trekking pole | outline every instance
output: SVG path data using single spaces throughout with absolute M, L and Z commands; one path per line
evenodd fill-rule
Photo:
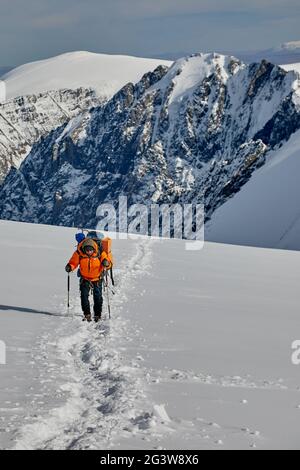
M 68 304 L 67 302 L 68 309 L 69 311 L 70 305 L 70 273 L 68 273 L 67 289 L 68 293 Z
M 109 319 L 111 319 L 111 311 L 110 302 L 109 293 L 108 278 L 107 271 L 105 271 L 105 276 L 104 274 L 105 280 L 104 286 L 106 290 L 107 300 L 109 316 Z
M 115 285 L 114 277 L 113 273 L 113 269 L 111 266 L 110 271 L 110 272 L 112 284 L 113 288 Z

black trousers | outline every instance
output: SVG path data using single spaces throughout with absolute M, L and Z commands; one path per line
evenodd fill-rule
M 92 289 L 94 304 L 94 312 L 95 316 L 101 316 L 102 312 L 103 300 L 102 289 L 103 285 L 103 281 L 101 278 L 99 281 L 91 282 L 81 278 L 80 282 L 81 302 L 82 309 L 85 316 L 91 314 L 91 310 L 90 306 L 89 297 L 90 292 Z

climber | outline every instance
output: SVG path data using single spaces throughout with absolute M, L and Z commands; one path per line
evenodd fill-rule
M 112 266 L 112 261 L 107 253 L 103 249 L 102 252 L 98 243 L 93 239 L 87 237 L 80 242 L 76 250 L 66 266 L 65 271 L 69 273 L 75 270 L 79 265 L 80 271 L 80 282 L 81 304 L 85 321 L 91 322 L 92 318 L 89 297 L 90 292 L 92 289 L 94 302 L 94 319 L 96 323 L 101 319 L 103 302 L 102 290 L 103 280 L 103 274 L 105 270 L 110 270 Z

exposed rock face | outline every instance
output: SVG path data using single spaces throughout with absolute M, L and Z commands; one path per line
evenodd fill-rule
M 48 135 L 51 130 L 68 121 L 73 117 L 94 105 L 99 105 L 99 99 L 96 98 L 95 93 L 91 90 L 81 88 L 77 90 L 63 90 L 21 97 L 7 102 L 0 102 L 0 182 L 2 181 L 12 166 L 18 168 L 24 159 L 29 153 L 33 144 L 39 140 L 42 136 Z
M 170 69 L 161 66 L 151 73 L 145 75 L 137 85 L 128 84 L 105 105 L 98 107 L 53 131 L 44 139 L 34 146 L 30 154 L 18 170 L 11 171 L 0 191 L 0 216 L 7 219 L 63 225 L 95 226 L 97 205 L 104 202 L 117 202 L 119 195 L 128 195 L 129 201 L 146 203 L 205 202 L 206 218 L 210 217 L 214 210 L 235 194 L 258 167 L 264 164 L 266 154 L 282 144 L 296 130 L 300 128 L 300 107 L 299 76 L 294 72 L 288 72 L 265 61 L 247 66 L 236 59 L 215 54 L 193 56 L 177 61 Z

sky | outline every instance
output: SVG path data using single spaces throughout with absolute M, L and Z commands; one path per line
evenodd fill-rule
M 78 50 L 116 54 L 124 54 L 148 57 L 180 52 L 187 53 L 213 51 L 240 51 L 269 48 L 288 41 L 300 40 L 300 0 L 107 0 L 0 0 L 0 66 L 9 65 L 17 65 L 57 55 L 61 53 Z

